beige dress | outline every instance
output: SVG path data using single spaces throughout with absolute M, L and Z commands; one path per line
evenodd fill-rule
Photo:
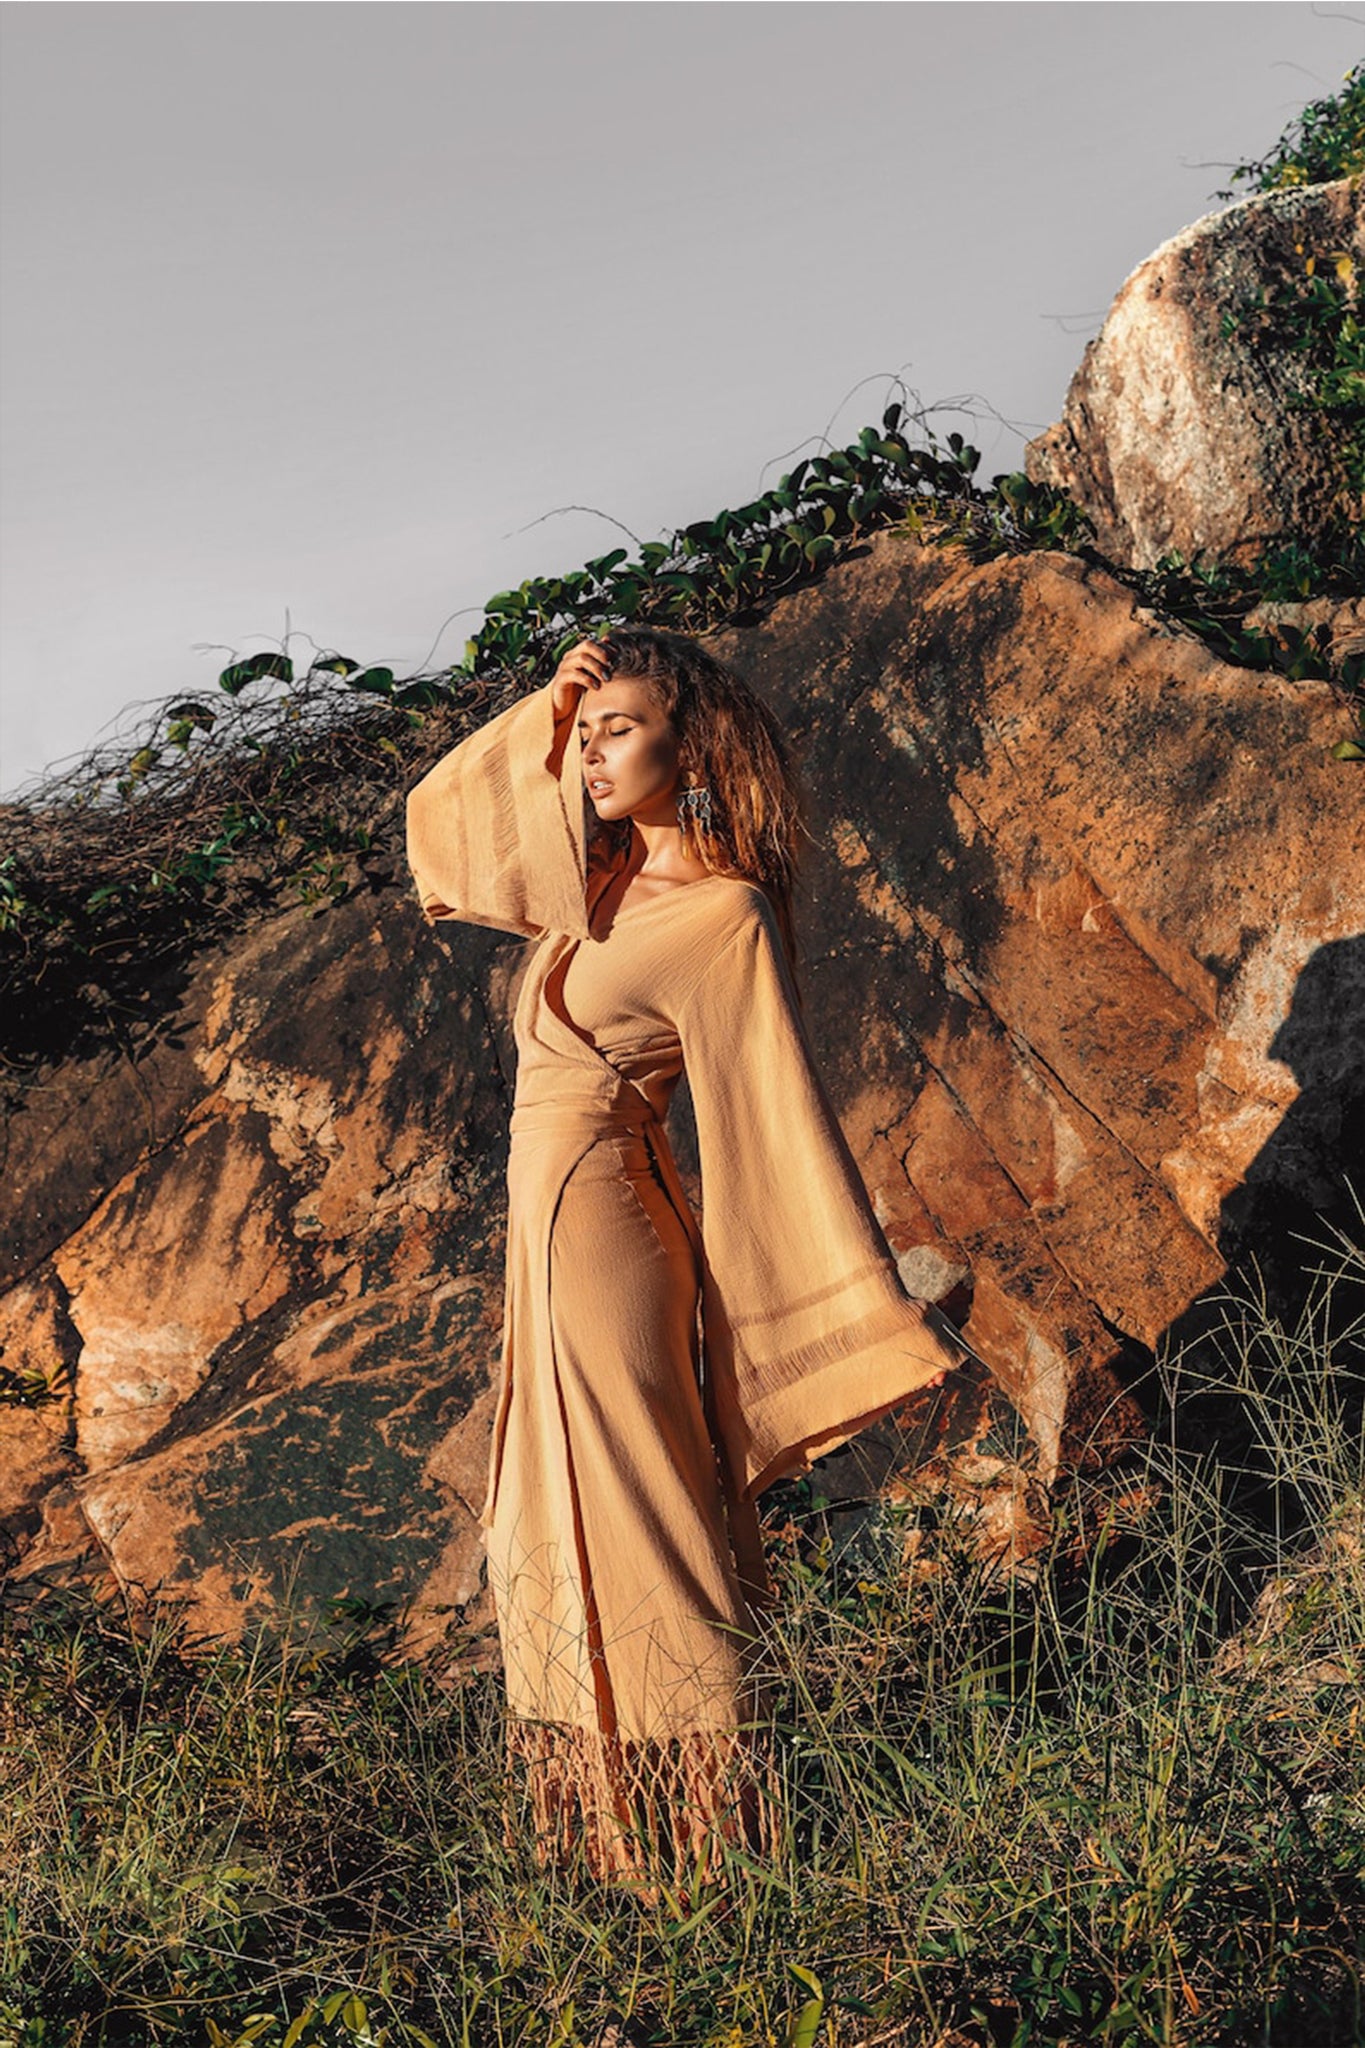
M 945 1316 L 906 1295 L 811 1057 L 771 904 L 758 886 L 718 875 L 618 909 L 606 930 L 590 932 L 589 912 L 616 869 L 589 862 L 576 720 L 555 721 L 548 687 L 516 704 L 441 759 L 408 796 L 408 854 L 424 916 L 484 923 L 539 939 L 518 998 L 502 1374 L 483 1524 L 506 1673 L 511 1754 L 526 1766 L 543 1853 L 563 1856 L 579 1844 L 595 1873 L 643 1874 L 706 1859 L 720 1838 L 753 1842 L 762 1809 L 744 1729 L 755 1711 L 749 1669 L 754 1607 L 765 1591 L 754 1499 L 970 1354 Z M 704 1213 L 699 1228 L 678 1179 L 663 1120 L 683 1067 L 693 1094 Z

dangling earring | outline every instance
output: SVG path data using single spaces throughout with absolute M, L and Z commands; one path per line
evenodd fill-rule
M 685 822 L 690 813 L 693 824 L 708 835 L 712 830 L 711 793 L 708 786 L 689 785 L 679 789 L 677 801 L 677 815 L 680 834 L 685 832 Z

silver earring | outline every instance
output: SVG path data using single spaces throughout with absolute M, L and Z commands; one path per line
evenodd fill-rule
M 690 785 L 679 790 L 677 802 L 678 827 L 681 833 L 684 829 L 686 817 L 690 814 L 694 824 L 703 832 L 709 834 L 712 829 L 711 794 L 708 786 Z

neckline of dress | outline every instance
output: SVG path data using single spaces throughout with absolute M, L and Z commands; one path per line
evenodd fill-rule
M 695 882 L 678 885 L 633 905 L 618 906 L 614 911 L 605 932 L 599 934 L 589 931 L 588 937 L 598 943 L 603 941 L 619 920 L 627 918 L 640 912 L 657 908 L 659 904 L 670 900 L 676 896 L 718 881 L 731 882 L 740 881 L 745 878 L 709 873 Z M 589 917 L 596 915 L 596 902 Z
M 693 882 L 679 884 L 633 904 L 619 905 L 613 914 L 613 921 L 618 917 L 631 914 L 669 900 L 677 895 L 719 880 L 732 880 L 740 878 L 719 875 L 712 873 L 704 876 Z

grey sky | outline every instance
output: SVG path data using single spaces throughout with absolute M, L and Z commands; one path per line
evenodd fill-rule
M 1263 154 L 1306 101 L 1336 89 L 1365 42 L 1365 13 L 1305 4 L 727 4 L 9 5 L 4 9 L 3 614 L 0 786 L 12 793 L 30 774 L 85 745 L 129 702 L 214 685 L 219 666 L 294 629 L 362 660 L 415 666 L 453 613 L 436 658 L 457 659 L 485 598 L 528 575 L 566 570 L 626 538 L 603 519 L 554 508 L 591 505 L 645 539 L 755 495 L 826 431 L 839 443 L 881 412 L 897 370 L 924 403 L 976 405 L 984 474 L 1019 466 L 1024 438 L 1055 417 L 1082 349 L 1127 273 L 1159 242 L 1207 211 L 1232 162 Z

